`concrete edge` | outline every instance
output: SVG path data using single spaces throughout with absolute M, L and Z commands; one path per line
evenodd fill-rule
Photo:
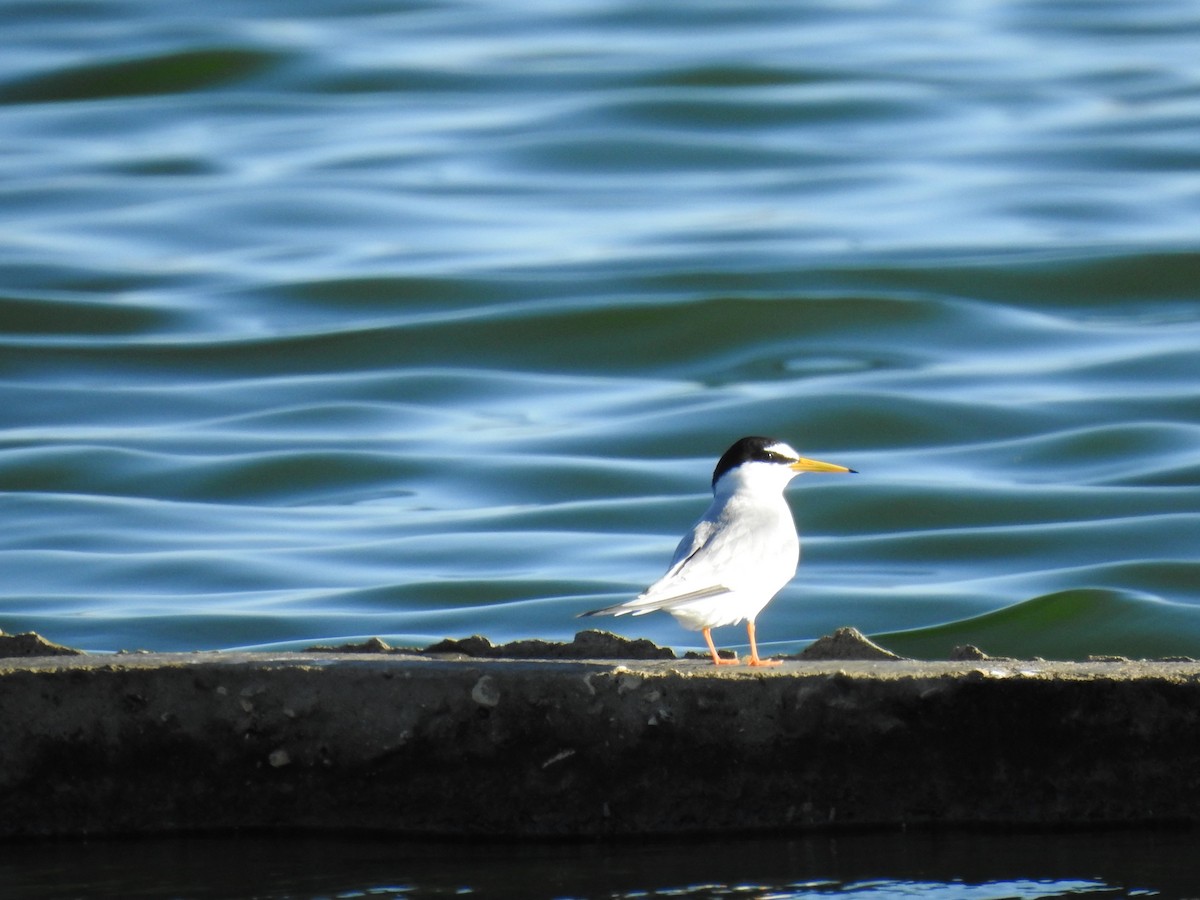
M 716 667 L 703 660 L 515 660 L 380 653 L 285 652 L 36 656 L 0 660 L 0 838 L 266 829 L 372 830 L 412 836 L 558 837 L 874 827 L 1065 826 L 1195 821 L 1200 815 L 1200 664 L 1194 662 L 958 660 L 790 660 L 775 668 Z

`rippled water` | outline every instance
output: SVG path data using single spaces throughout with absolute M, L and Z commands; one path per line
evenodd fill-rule
M 1195 897 L 1194 835 L 1114 832 L 1047 836 L 989 835 L 871 835 L 745 840 L 639 841 L 637 845 L 513 844 L 413 844 L 363 836 L 340 840 L 244 836 L 237 839 L 185 838 L 138 842 L 135 856 L 124 842 L 33 845 L 21 848 L 21 864 L 9 866 L 0 847 L 0 874 L 15 900 L 164 898 L 298 900 L 435 898 L 460 896 L 520 900 L 599 898 L 606 900 L 741 898 L 745 900 L 1043 900 Z
M 481 632 L 494 639 L 570 637 L 577 612 L 629 596 L 661 573 L 681 532 L 704 507 L 712 462 L 735 437 L 764 432 L 862 472 L 853 479 L 807 475 L 790 492 L 807 550 L 800 574 L 758 622 L 769 650 L 793 650 L 843 624 L 888 637 L 899 649 L 940 654 L 967 640 L 991 651 L 1048 655 L 1200 653 L 1200 62 L 1200 10 L 1192 3 L 739 3 L 495 2 L 170 4 L 0 2 L 6 49 L 0 60 L 0 625 L 95 650 L 221 648 L 379 635 L 404 645 Z M 617 622 L 616 628 L 681 648 L 700 643 L 665 615 Z

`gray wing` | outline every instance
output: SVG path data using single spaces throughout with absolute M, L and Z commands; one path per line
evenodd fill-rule
M 728 592 L 729 588 L 719 583 L 711 566 L 696 562 L 698 557 L 703 559 L 701 552 L 711 545 L 716 534 L 716 522 L 704 517 L 680 540 L 670 566 L 665 574 L 636 598 L 623 603 L 581 614 L 585 616 L 601 614 L 622 615 L 627 614 L 640 615 L 657 610 L 668 608 L 679 603 Z

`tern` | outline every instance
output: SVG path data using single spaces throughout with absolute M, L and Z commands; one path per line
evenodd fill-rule
M 804 472 L 855 473 L 853 469 L 803 457 L 787 443 L 770 437 L 750 436 L 736 441 L 718 460 L 712 476 L 713 500 L 705 513 L 682 538 L 666 573 L 633 600 L 580 614 L 584 615 L 641 615 L 658 610 L 670 612 L 685 628 L 702 632 L 715 665 L 739 663 L 718 657 L 710 629 L 746 621 L 751 652 L 748 664 L 754 666 L 776 665 L 780 662 L 759 658 L 754 619 L 795 574 L 799 559 L 799 541 L 792 513 L 782 493 L 793 477 Z

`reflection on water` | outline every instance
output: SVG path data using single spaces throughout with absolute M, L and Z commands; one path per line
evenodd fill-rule
M 863 472 L 853 483 L 804 477 L 791 493 L 806 543 L 801 573 L 758 623 L 767 650 L 793 650 L 843 624 L 894 635 L 933 654 L 947 638 L 1005 654 L 1200 653 L 1200 483 L 1197 366 L 1200 343 L 1198 148 L 1200 15 L 1188 4 L 789 4 L 445 3 L 319 6 L 284 0 L 261 9 L 235 4 L 0 4 L 6 51 L 0 63 L 0 566 L 0 626 L 92 649 L 191 649 L 381 637 L 402 645 L 483 631 L 494 640 L 570 637 L 576 613 L 627 598 L 662 572 L 677 537 L 703 508 L 712 460 L 739 435 L 766 432 Z M 625 632 L 680 647 L 699 643 L 664 615 L 619 623 Z
M 869 834 L 780 838 L 696 839 L 608 844 L 437 844 L 365 836 L 342 838 L 256 836 L 34 844 L 0 849 L 0 872 L 13 900 L 49 900 L 157 897 L 292 900 L 364 897 L 399 898 L 467 896 L 548 900 L 552 898 L 727 897 L 784 900 L 835 897 L 886 900 L 917 897 L 929 900 L 1040 900 L 1072 896 L 1180 898 L 1193 895 L 1200 872 L 1194 857 L 1194 836 L 1184 832 L 1102 832 L 1034 835 L 987 834 Z

